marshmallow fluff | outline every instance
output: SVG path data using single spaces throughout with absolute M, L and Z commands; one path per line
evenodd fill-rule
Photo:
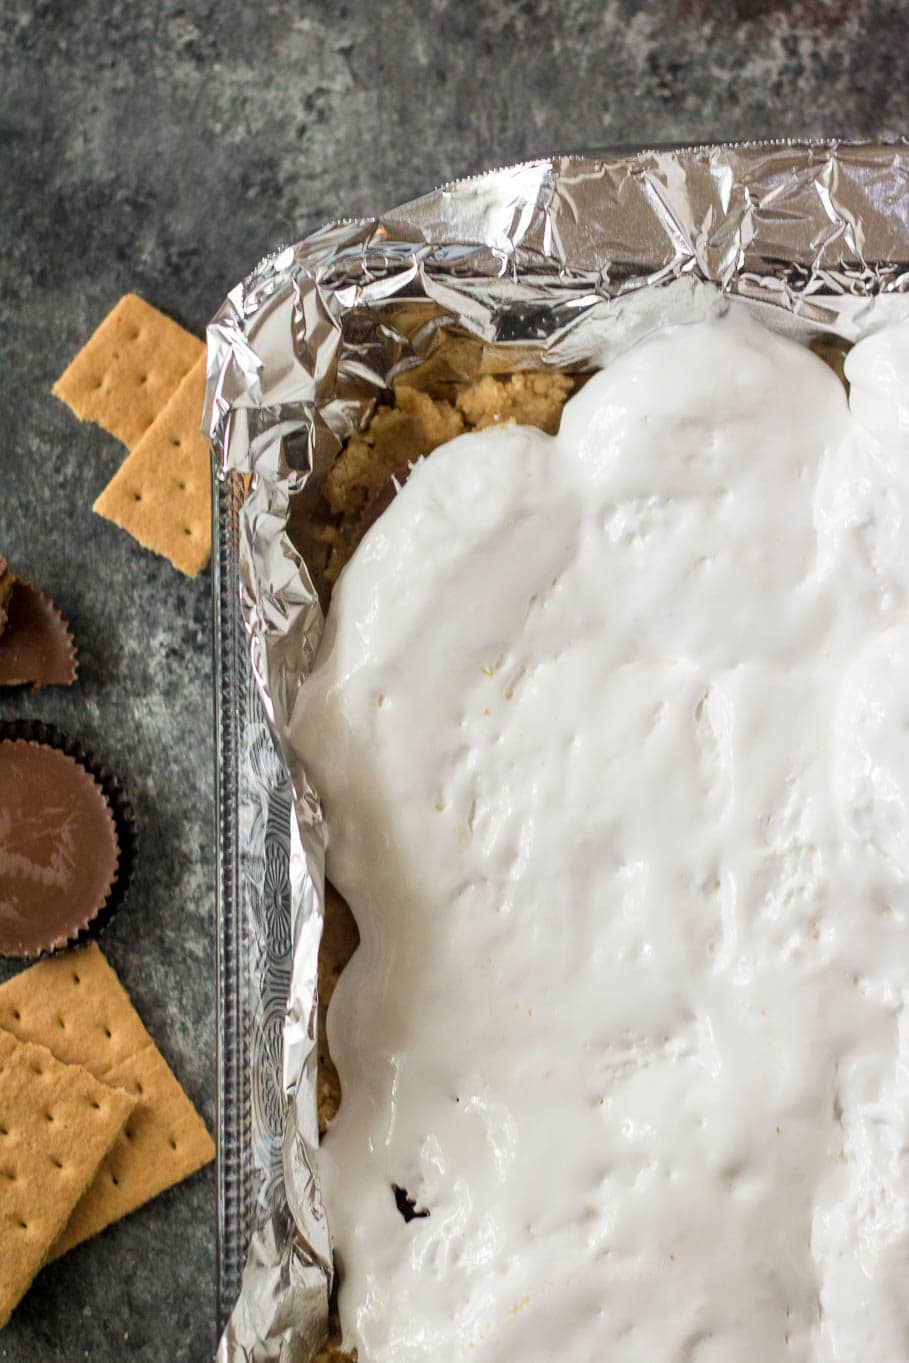
M 810 352 L 737 313 L 656 334 L 594 375 L 566 407 L 558 437 L 517 426 L 461 436 L 419 464 L 339 579 L 317 660 L 293 718 L 292 737 L 324 802 L 328 874 L 352 906 L 363 939 L 333 998 L 328 1033 L 344 1096 L 322 1148 L 321 1175 L 338 1267 L 344 1343 L 366 1363 L 897 1363 L 909 1359 L 909 520 L 909 469 L 903 424 L 909 357 L 905 335 L 858 343 L 848 360 L 862 399 L 854 413 L 836 376 Z

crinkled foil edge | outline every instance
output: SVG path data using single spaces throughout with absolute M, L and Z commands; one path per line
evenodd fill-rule
M 220 589 L 238 595 L 252 671 L 265 719 L 289 772 L 289 790 L 272 774 L 262 774 L 260 828 L 284 829 L 279 857 L 290 903 L 268 920 L 264 932 L 291 934 L 287 1006 L 251 1050 L 252 1090 L 279 1086 L 280 1100 L 252 1114 L 252 1145 L 282 1153 L 278 1175 L 269 1156 L 258 1160 L 254 1221 L 240 1296 L 218 1347 L 218 1363 L 308 1363 L 323 1338 L 331 1276 L 330 1236 L 319 1192 L 316 1105 L 316 980 L 323 907 L 323 838 L 318 800 L 286 735 L 297 694 L 311 667 L 322 631 L 322 611 L 293 526 L 302 525 L 334 456 L 396 380 L 437 386 L 489 372 L 546 366 L 582 369 L 604 361 L 656 327 L 704 315 L 721 300 L 740 299 L 775 328 L 806 339 L 825 332 L 855 340 L 909 305 L 909 143 L 831 143 L 710 145 L 630 155 L 539 159 L 454 182 L 379 218 L 334 223 L 267 257 L 228 297 L 208 328 L 208 385 L 205 420 L 221 476 L 247 475 L 249 485 L 239 513 L 238 576 Z M 266 844 L 245 829 L 250 864 L 253 879 L 269 875 Z M 272 998 L 275 989 L 251 957 L 249 989 Z M 250 770 L 253 791 L 266 740 L 258 733 Z M 279 1027 L 284 1041 L 280 1058 L 273 1040 Z M 286 801 L 276 821 L 273 801 Z

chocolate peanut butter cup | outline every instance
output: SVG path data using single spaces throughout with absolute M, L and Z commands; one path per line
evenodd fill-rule
M 95 768 L 79 745 L 48 726 L 24 721 L 0 727 L 0 955 L 33 957 L 72 944 L 104 921 L 122 897 L 130 874 L 135 842 L 132 812 L 118 784 L 103 769 Z
M 71 685 L 76 679 L 77 670 L 75 645 L 67 624 L 51 600 L 30 582 L 7 575 L 9 584 L 4 605 L 2 568 L 0 571 L 0 686 L 11 686 L 31 684 L 35 690 L 47 685 Z

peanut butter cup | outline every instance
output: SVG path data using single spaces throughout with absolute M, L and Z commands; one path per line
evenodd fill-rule
M 119 849 L 115 817 L 100 782 L 76 757 L 58 748 L 28 738 L 0 738 L 0 954 L 32 957 L 74 941 L 106 905 L 118 876 Z
M 37 690 L 46 685 L 71 685 L 75 680 L 77 671 L 75 646 L 67 624 L 53 603 L 32 583 L 11 576 L 7 570 L 9 584 L 4 604 L 3 575 L 0 570 L 0 685 L 12 686 L 30 684 Z

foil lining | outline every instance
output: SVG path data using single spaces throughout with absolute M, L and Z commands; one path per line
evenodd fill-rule
M 205 420 L 222 476 L 251 475 L 239 516 L 238 581 L 221 582 L 221 592 L 238 593 L 252 670 L 266 719 L 289 772 L 289 784 L 263 770 L 260 808 L 252 810 L 259 837 L 241 829 L 247 870 L 270 909 L 262 920 L 266 947 L 251 962 L 251 988 L 270 1004 L 251 1046 L 251 1143 L 260 1150 L 254 1221 L 240 1296 L 218 1348 L 219 1363 L 309 1363 L 323 1340 L 331 1278 L 330 1237 L 319 1190 L 316 1103 L 316 979 L 323 904 L 323 850 L 319 803 L 286 736 L 288 719 L 319 645 L 323 615 L 304 557 L 306 519 L 325 473 L 347 437 L 362 426 L 396 379 L 439 388 L 486 373 L 549 366 L 581 370 L 598 365 L 657 327 L 696 318 L 734 298 L 760 313 L 764 323 L 807 340 L 825 332 L 852 340 L 909 312 L 909 143 L 832 143 L 711 146 L 601 158 L 564 157 L 527 162 L 449 184 L 378 219 L 333 223 L 268 257 L 230 294 L 208 329 L 208 387 Z M 276 1012 L 273 958 L 285 961 L 286 1004 Z M 260 734 L 251 736 L 258 763 L 269 750 Z

